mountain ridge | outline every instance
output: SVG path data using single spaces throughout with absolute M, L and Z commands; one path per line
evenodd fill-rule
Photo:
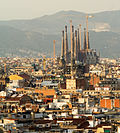
M 6 47 L 7 49 L 11 48 L 16 50 L 17 49 L 21 48 L 30 50 L 34 51 L 33 54 L 36 50 L 36 54 L 32 56 L 36 56 L 40 53 L 41 54 L 47 54 L 52 56 L 53 54 L 53 40 L 57 40 L 56 48 L 56 52 L 59 56 L 60 54 L 61 40 L 61 32 L 66 24 L 68 27 L 68 35 L 70 31 L 70 24 L 69 22 L 71 18 L 72 20 L 76 30 L 77 29 L 79 24 L 82 24 L 82 31 L 83 33 L 83 28 L 86 27 L 86 13 L 75 11 L 61 11 L 51 15 L 47 15 L 37 18 L 25 20 L 16 20 L 4 21 L 0 21 L 0 48 Z M 118 11 L 107 11 L 99 13 L 95 13 L 89 14 L 94 16 L 94 17 L 88 20 L 90 35 L 90 39 L 91 47 L 96 49 L 101 52 L 101 56 L 104 57 L 119 57 L 120 55 L 118 49 L 120 48 L 119 45 L 120 37 L 119 39 L 120 29 L 120 10 L 116 10 Z M 4 55 L 8 50 L 5 50 L 4 54 L 1 54 L 0 55 Z M 70 41 L 70 34 L 69 36 L 69 43 Z M 18 52 L 12 51 L 16 53 Z M 118 21 L 113 21 L 116 20 Z

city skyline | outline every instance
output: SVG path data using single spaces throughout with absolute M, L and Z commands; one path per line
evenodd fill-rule
M 20 19 L 31 19 L 36 17 L 40 17 L 44 15 L 49 15 L 57 12 L 63 10 L 73 10 L 88 13 L 92 13 L 106 11 L 116 10 L 120 10 L 119 6 L 120 2 L 119 0 L 111 1 L 113 0 L 103 0 L 99 1 L 93 0 L 91 1 L 87 0 L 81 1 L 83 0 L 74 0 L 76 1 L 68 0 L 64 1 L 62 0 L 58 0 L 57 2 L 54 0 L 49 1 L 45 0 L 44 1 L 40 0 L 32 1 L 34 0 L 14 0 L 8 1 L 10 0 L 3 0 L 5 1 L 0 0 L 0 10 L 1 8 L 0 19 L 3 20 Z
M 58 1 L 52 0 L 51 1 L 45 0 L 0 0 L 0 10 L 1 8 L 0 17 L 0 133 L 27 133 L 25 132 L 33 133 L 81 133 L 120 133 L 120 49 L 120 10 L 119 6 L 120 2 L 117 0 L 103 0 L 99 1 L 93 0 L 56 0 Z

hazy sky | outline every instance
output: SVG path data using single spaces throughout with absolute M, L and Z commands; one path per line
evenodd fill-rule
M 25 18 L 23 19 L 31 18 L 40 17 L 40 16 L 54 13 L 58 11 L 65 10 L 74 10 L 89 13 L 102 11 L 111 10 L 119 10 L 120 8 L 120 0 L 0 0 L 0 18 L 1 20 L 12 19 L 18 19 Z

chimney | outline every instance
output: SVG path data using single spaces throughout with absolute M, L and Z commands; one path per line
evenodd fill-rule
M 74 49 L 74 57 L 77 62 L 78 53 L 77 40 L 77 30 L 75 30 L 75 36 Z
M 64 31 L 62 31 L 62 43 L 61 52 L 61 56 L 63 60 L 64 58 Z
M 84 50 L 88 49 L 87 48 L 86 43 L 86 29 L 84 27 Z
M 65 26 L 65 48 L 64 52 L 65 58 L 66 63 L 68 63 L 68 43 L 67 30 L 67 26 Z

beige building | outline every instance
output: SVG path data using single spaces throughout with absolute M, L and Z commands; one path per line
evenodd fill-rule
M 82 78 L 78 78 L 80 79 L 66 79 L 66 89 L 85 89 L 87 86 L 87 80 Z
M 66 89 L 76 89 L 76 79 L 66 79 Z

